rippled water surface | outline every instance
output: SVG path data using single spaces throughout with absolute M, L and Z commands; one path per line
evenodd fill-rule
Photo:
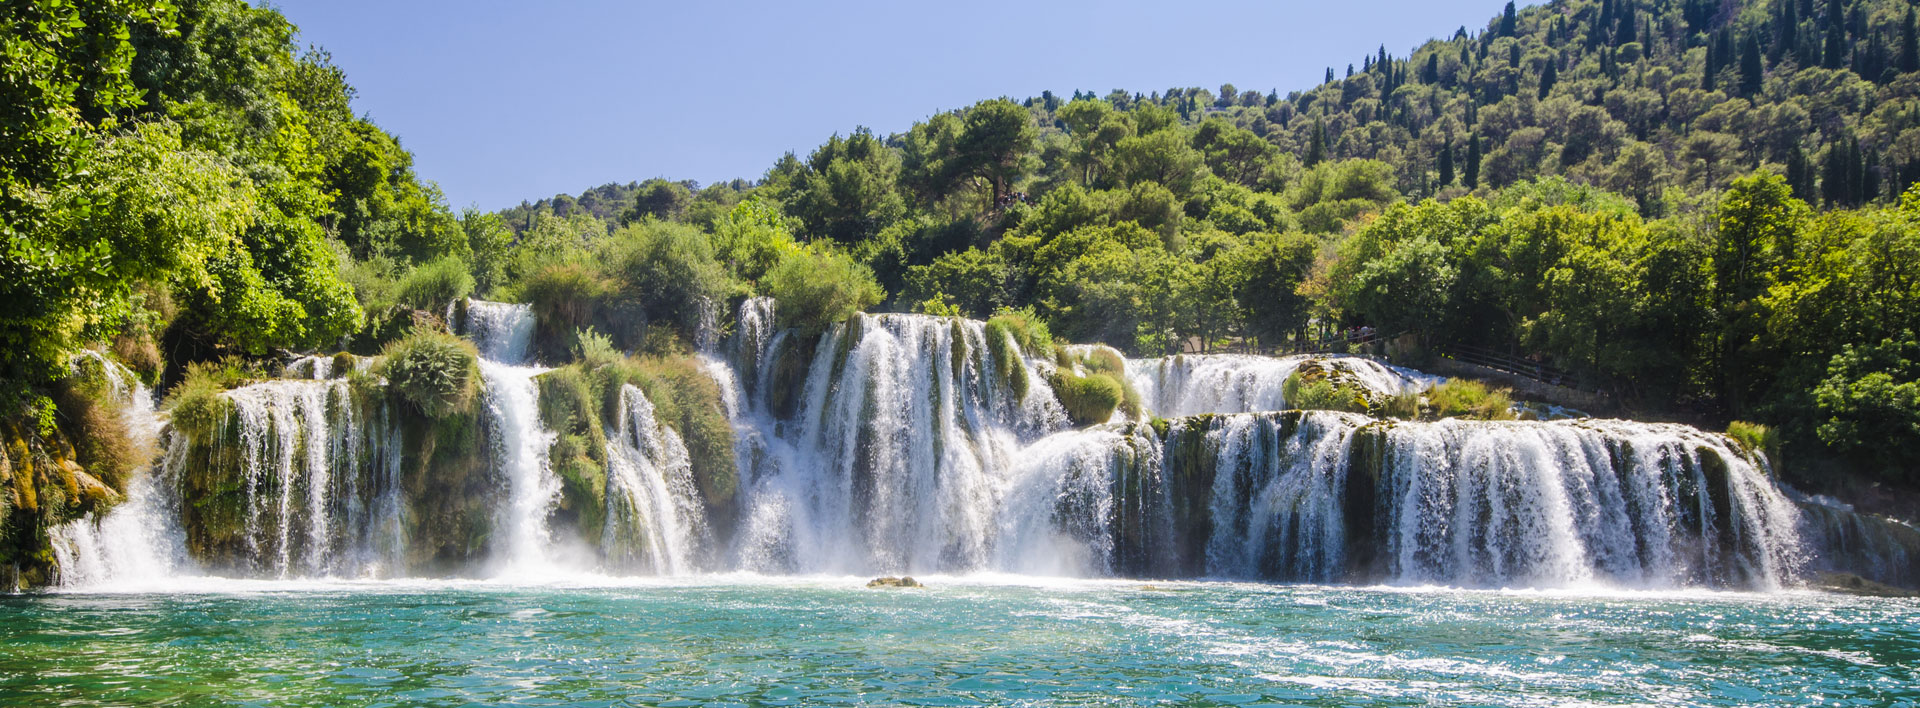
M 1016 578 L 928 579 L 929 590 L 868 590 L 856 579 L 764 579 L 747 577 L 635 585 L 618 583 L 523 587 L 463 582 L 291 584 L 209 581 L 147 593 L 63 594 L 0 598 L 0 705 L 689 705 L 1422 705 L 1744 705 L 1758 703 L 1896 705 L 1920 702 L 1920 603 L 1811 594 L 1553 594 L 1173 583 L 1037 582 Z

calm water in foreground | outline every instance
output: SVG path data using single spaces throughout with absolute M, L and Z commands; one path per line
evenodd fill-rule
M 216 581 L 140 594 L 62 594 L 0 598 L 0 705 L 677 705 L 1148 705 L 1593 705 L 1756 704 L 1900 705 L 1920 703 L 1920 601 L 1846 598 L 1819 594 L 1561 594 L 1121 582 L 1039 582 L 1018 578 L 929 579 L 927 590 L 867 590 L 855 579 L 711 578 L 640 585 L 615 583 L 518 587 L 478 582 L 287 584 Z

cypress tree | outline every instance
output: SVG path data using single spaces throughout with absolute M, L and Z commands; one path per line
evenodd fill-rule
M 1324 83 L 1332 83 L 1335 79 L 1335 73 L 1333 67 L 1328 67 L 1326 70 Z
M 1719 56 L 1717 50 L 1717 43 L 1710 40 L 1706 43 L 1705 60 L 1702 77 L 1702 89 L 1710 92 L 1716 89 L 1716 80 L 1722 60 Z
M 1867 152 L 1859 161 L 1860 166 L 1859 189 L 1855 203 L 1863 204 L 1877 200 L 1880 196 L 1880 172 L 1878 168 L 1879 158 L 1877 152 Z
M 1423 83 L 1433 84 L 1437 84 L 1439 79 L 1438 52 L 1430 53 L 1422 77 Z
M 1505 6 L 1502 18 L 1500 22 L 1500 35 L 1510 37 L 1515 36 L 1517 29 L 1517 12 L 1514 2 L 1509 1 Z
M 1310 139 L 1309 151 L 1304 161 L 1304 165 L 1310 167 L 1315 165 L 1324 160 L 1326 136 L 1323 118 L 1316 118 L 1314 129 Z
M 1920 69 L 1920 34 L 1917 34 L 1915 9 L 1909 5 L 1902 29 L 1901 41 L 1898 57 L 1898 67 L 1901 72 L 1912 72 Z
M 1616 34 L 1616 46 L 1636 41 L 1639 33 L 1635 25 L 1637 12 L 1630 2 L 1620 11 L 1619 29 Z
M 1481 161 L 1481 151 L 1480 140 L 1476 131 L 1470 135 L 1468 151 L 1464 173 L 1465 183 L 1469 189 L 1476 189 L 1479 185 L 1479 176 Z
M 1546 63 L 1540 79 L 1539 87 L 1538 98 L 1543 100 L 1548 97 L 1557 80 L 1557 75 L 1556 62 L 1550 58 Z
M 1444 143 L 1439 159 L 1439 187 L 1450 186 L 1454 182 L 1455 176 L 1454 159 L 1450 141 Z
M 1799 198 L 1805 201 L 1812 201 L 1818 196 L 1813 193 L 1811 168 L 1804 153 L 1797 144 L 1791 150 L 1788 157 L 1786 168 L 1786 180 L 1795 197 Z
M 1759 95 L 1763 86 L 1764 70 L 1761 54 L 1757 41 L 1751 38 L 1743 42 L 1741 59 L 1739 68 L 1741 77 L 1740 90 L 1741 95 L 1745 97 L 1751 97 Z
M 1799 17 L 1798 12 L 1798 4 L 1791 0 L 1780 3 L 1779 20 L 1780 30 L 1778 41 L 1774 48 L 1774 56 L 1776 60 L 1783 53 L 1794 53 L 1797 60 L 1798 34 Z

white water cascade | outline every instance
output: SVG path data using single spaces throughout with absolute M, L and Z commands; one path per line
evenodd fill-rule
M 692 472 L 689 454 L 679 434 L 655 420 L 654 407 L 640 389 L 629 384 L 622 387 L 618 415 L 608 433 L 608 518 L 602 543 L 610 565 L 625 571 L 675 575 L 691 572 L 708 531 Z
M 1379 423 L 1353 414 L 1311 412 L 1228 416 L 1207 422 L 1200 438 L 1189 438 L 1176 426 L 1167 455 L 1200 462 L 1185 473 L 1213 477 L 1204 575 L 1318 582 L 1384 580 L 1398 583 L 1512 587 L 1607 586 L 1641 588 L 1700 586 L 1772 589 L 1792 581 L 1807 555 L 1799 537 L 1799 510 L 1770 477 L 1763 464 L 1727 438 L 1683 426 L 1615 421 Z
M 179 530 L 179 522 L 172 496 L 164 493 L 167 481 L 162 473 L 176 466 L 163 463 L 138 465 L 129 479 L 126 500 L 106 513 L 78 518 L 48 531 L 60 571 L 59 583 L 71 587 L 95 586 L 116 582 L 141 583 L 167 578 L 190 564 Z M 97 374 L 104 379 L 110 396 L 122 406 L 122 414 L 137 454 L 152 459 L 159 445 L 164 419 L 156 413 L 152 394 L 134 372 L 90 349 L 77 355 L 71 368 L 75 375 Z M 167 446 L 170 453 L 179 446 Z
M 1387 396 L 1422 391 L 1445 379 L 1359 356 L 1298 356 L 1276 357 L 1222 354 L 1204 354 L 1126 361 L 1128 379 L 1140 394 L 1149 414 L 1169 418 L 1214 413 L 1240 413 L 1284 410 L 1288 408 L 1283 391 L 1286 380 L 1306 362 L 1315 361 L 1339 371 L 1373 391 Z
M 1000 511 L 1022 447 L 1064 426 L 1064 413 L 1047 388 L 1045 371 L 1033 361 L 1012 362 L 1029 382 L 1023 397 L 999 377 L 983 324 L 915 315 L 860 316 L 830 329 L 808 353 L 787 334 L 766 337 L 759 325 L 770 318 L 769 302 L 748 302 L 736 334 L 736 363 L 752 382 L 734 417 L 734 429 L 741 438 L 741 480 L 744 496 L 733 556 L 737 567 L 765 572 L 920 572 L 990 568 Z M 804 379 L 780 377 L 791 357 L 805 357 Z M 796 394 L 798 398 L 781 406 L 775 396 Z
M 550 468 L 547 455 L 554 438 L 541 424 L 536 377 L 548 370 L 528 362 L 534 323 L 529 305 L 473 301 L 468 302 L 466 329 L 481 353 L 480 369 L 483 377 L 485 402 L 494 435 L 494 458 L 508 483 L 507 502 L 497 513 L 494 555 L 497 573 L 506 578 L 550 574 L 559 571 L 548 519 L 558 499 L 561 484 Z
M 277 577 L 368 576 L 478 571 L 514 581 L 599 573 L 670 575 L 717 571 L 850 574 L 1003 572 L 1072 576 L 1175 577 L 1487 587 L 1778 588 L 1827 569 L 1910 583 L 1920 535 L 1907 526 L 1790 498 L 1759 459 L 1725 436 L 1676 425 L 1583 419 L 1551 422 L 1385 421 L 1348 413 L 1284 411 L 1283 381 L 1310 359 L 1199 355 L 1123 362 L 1148 416 L 1074 430 L 1049 384 L 1057 364 L 989 339 L 984 323 L 916 315 L 861 315 L 814 335 L 779 328 L 772 300 L 747 299 L 729 324 L 702 323 L 698 367 L 714 381 L 732 433 L 738 492 L 709 501 L 702 487 L 713 482 L 675 426 L 639 386 L 618 381 L 601 404 L 603 431 L 566 430 L 567 440 L 604 436 L 604 509 L 580 509 L 578 466 L 563 481 L 547 457 L 561 436 L 542 426 L 540 368 L 529 360 L 534 328 L 529 306 L 470 301 L 462 327 L 480 349 L 486 411 L 473 432 L 492 447 L 483 472 L 436 470 L 395 421 L 389 397 L 319 356 L 293 361 L 285 377 L 223 392 L 231 411 L 204 442 L 170 432 L 158 464 L 133 479 L 128 500 L 103 518 L 79 520 L 54 531 L 64 583 L 93 584 L 195 572 Z M 1439 379 L 1355 356 L 1312 360 L 1383 395 L 1421 391 Z M 429 514 L 472 512 L 476 525 L 422 525 Z M 133 383 L 128 406 L 158 431 L 157 419 Z M 1069 355 L 1110 360 L 1109 354 L 1076 348 Z M 464 503 L 438 504 L 434 493 L 458 494 Z

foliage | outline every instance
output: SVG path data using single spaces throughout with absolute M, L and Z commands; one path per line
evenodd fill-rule
M 869 268 L 836 249 L 816 243 L 788 253 L 768 275 L 765 283 L 767 293 L 777 300 L 779 317 L 785 326 L 795 327 L 807 334 L 816 334 L 825 330 L 831 323 L 843 320 L 880 302 L 885 296 Z
M 468 412 L 475 400 L 480 376 L 477 351 L 470 342 L 442 332 L 417 330 L 405 338 L 391 343 L 383 351 L 378 373 L 386 378 L 395 396 L 431 420 Z
M 1911 478 L 1917 457 L 1915 444 L 1920 442 L 1920 342 L 1910 330 L 1874 345 L 1862 346 L 1847 345 L 1827 366 L 1827 376 L 1813 392 L 1823 421 L 1817 430 L 1821 439 L 1836 450 L 1881 464 L 1890 476 Z
M 1329 410 L 1362 413 L 1368 412 L 1370 407 L 1361 387 L 1353 384 L 1343 384 L 1327 377 L 1309 377 L 1297 372 L 1290 375 L 1283 383 L 1282 394 L 1291 410 Z
M 1484 420 L 1510 420 L 1515 418 L 1510 390 L 1491 387 L 1479 381 L 1464 379 L 1450 379 L 1431 388 L 1426 394 L 1434 416 L 1440 418 L 1460 417 Z
M 1075 425 L 1093 425 L 1107 422 L 1119 408 L 1125 399 L 1125 386 L 1112 375 L 1101 373 L 1082 375 L 1064 369 L 1057 371 L 1050 382 L 1053 390 Z
M 449 303 L 467 297 L 475 289 L 475 281 L 466 262 L 448 255 L 416 267 L 398 282 L 395 295 L 399 303 L 418 310 L 438 311 Z

